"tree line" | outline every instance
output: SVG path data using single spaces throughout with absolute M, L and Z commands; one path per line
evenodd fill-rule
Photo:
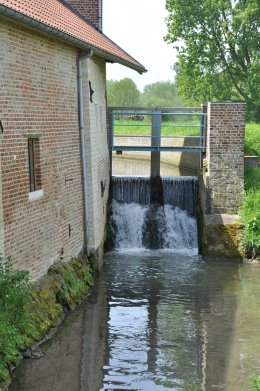
M 145 86 L 143 92 L 140 92 L 137 87 L 133 80 L 129 78 L 125 78 L 119 81 L 109 80 L 107 82 L 107 96 L 108 106 L 138 106 L 153 107 L 158 106 L 163 107 L 180 106 L 184 106 L 185 104 L 182 98 L 179 96 L 176 84 L 169 81 L 159 81 Z

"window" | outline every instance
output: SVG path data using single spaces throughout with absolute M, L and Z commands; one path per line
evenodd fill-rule
M 35 138 L 28 138 L 28 149 L 29 171 L 30 192 L 33 192 L 38 190 L 41 189 L 41 181 L 40 160 L 40 151 L 39 138 L 33 137 Z

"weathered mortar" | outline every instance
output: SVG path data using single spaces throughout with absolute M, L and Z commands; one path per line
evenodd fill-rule
M 29 270 L 33 279 L 37 279 L 45 273 L 54 260 L 64 257 L 77 256 L 83 248 L 83 213 L 80 148 L 78 119 L 77 60 L 77 50 L 67 45 L 1 17 L 0 34 L 1 53 L 0 58 L 0 79 L 4 80 L 0 97 L 1 117 L 4 131 L 1 135 L 2 152 L 1 161 L 2 189 L 2 207 L 0 212 L 3 216 L 4 231 L 0 233 L 1 237 L 0 242 L 5 244 L 3 251 L 6 257 L 11 257 L 16 268 Z M 42 181 L 42 188 L 39 195 L 30 199 L 27 137 L 31 135 L 38 137 L 40 146 L 40 161 Z
M 207 155 L 208 175 L 209 179 L 208 186 L 208 191 L 210 195 L 211 214 L 222 213 L 237 214 L 243 198 L 244 180 L 244 145 L 245 123 L 245 113 L 246 105 L 243 103 L 209 103 L 207 113 Z
M 0 251 L 7 257 L 11 257 L 16 268 L 29 270 L 33 281 L 41 277 L 55 260 L 78 255 L 84 248 L 82 173 L 80 147 L 77 66 L 78 53 L 77 49 L 36 32 L 1 17 L 0 34 L 1 51 L 0 58 L 1 65 L 0 78 L 4 83 L 0 101 L 2 112 L 1 119 L 4 131 L 0 137 L 2 145 L 0 188 L 2 195 L 0 205 L 0 218 L 3 222 L 0 232 Z M 106 210 L 109 182 L 109 157 L 106 124 L 106 61 L 96 57 L 83 59 L 83 98 L 85 141 L 85 146 L 87 165 L 87 246 L 89 255 L 93 254 L 100 264 L 103 257 L 103 246 L 106 221 Z M 30 192 L 28 150 L 28 140 L 31 136 L 39 139 L 40 153 L 41 187 L 39 192 Z M 94 92 L 90 101 L 90 87 Z
M 244 185 L 244 143 L 245 121 L 245 103 L 209 103 L 207 107 L 207 151 L 202 166 L 202 171 L 199 177 L 199 200 L 198 221 L 200 241 L 200 252 L 204 255 L 205 259 L 237 259 L 241 260 L 245 255 L 239 244 L 243 228 L 243 224 L 239 223 L 237 215 L 243 199 Z M 205 113 L 206 107 L 204 104 L 203 109 Z

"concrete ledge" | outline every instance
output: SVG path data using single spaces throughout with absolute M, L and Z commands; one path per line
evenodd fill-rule
M 212 225 L 227 224 L 232 224 L 239 221 L 239 217 L 238 215 L 220 214 L 212 214 L 208 215 L 205 215 L 204 217 L 204 221 L 206 226 Z
M 257 156 L 244 156 L 244 164 L 247 168 L 248 166 L 255 167 L 260 167 L 260 158 Z

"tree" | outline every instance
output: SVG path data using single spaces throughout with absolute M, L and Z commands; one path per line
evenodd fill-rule
M 241 100 L 246 101 L 249 111 L 255 119 L 260 120 L 260 10 L 260 0 L 166 0 L 166 7 L 169 12 L 167 20 L 168 33 L 165 38 L 168 43 L 175 43 L 178 54 L 178 70 L 177 81 L 180 93 L 186 100 L 193 96 L 197 101 L 216 100 Z
M 140 102 L 140 92 L 137 88 L 136 84 L 129 78 L 125 78 L 119 81 L 107 80 L 107 97 L 109 106 L 138 106 Z
M 143 92 L 141 96 L 142 104 L 149 107 L 156 106 L 162 106 L 166 107 L 175 106 L 183 106 L 183 101 L 178 95 L 177 88 L 175 84 L 168 81 L 166 82 L 156 82 L 145 86 Z

